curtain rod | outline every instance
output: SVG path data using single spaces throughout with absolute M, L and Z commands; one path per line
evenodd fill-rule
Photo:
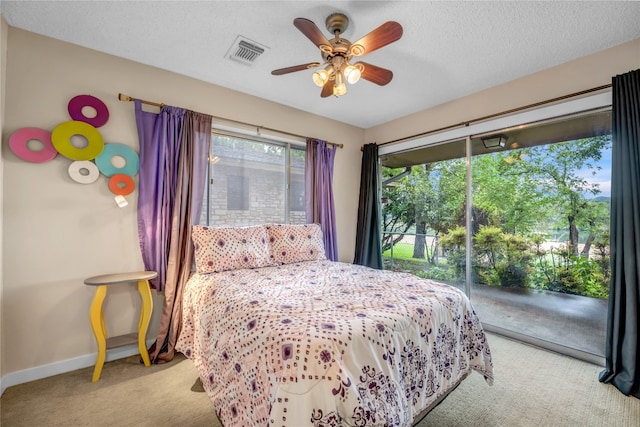
M 253 124 L 248 123 L 240 121 L 216 116 L 212 116 L 213 118 L 224 121 L 247 126 L 254 127 L 259 131 L 262 130 L 270 131 L 294 137 L 306 139 L 306 136 L 296 134 L 280 130 Z M 117 98 L 121 101 L 132 101 L 139 100 L 141 103 L 154 106 L 161 108 L 166 104 L 162 103 L 158 103 L 150 101 L 134 98 L 130 96 L 119 93 Z M 327 141 L 327 144 L 334 145 L 339 148 L 343 148 L 343 143 L 335 143 Z
M 451 125 L 436 129 L 408 136 L 378 144 L 380 146 L 399 142 L 455 128 L 469 125 L 474 122 L 478 122 L 505 115 L 551 103 L 586 94 L 613 87 L 611 83 L 604 85 L 558 97 L 511 109 L 481 117 Z

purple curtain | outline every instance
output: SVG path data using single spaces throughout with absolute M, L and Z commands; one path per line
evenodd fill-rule
M 323 231 L 325 250 L 327 258 L 333 261 L 338 261 L 336 224 L 332 184 L 334 162 L 337 146 L 328 144 L 324 141 L 307 138 L 305 169 L 306 223 L 319 223 Z
M 140 143 L 140 167 L 138 209 L 138 227 L 141 253 L 146 270 L 158 271 L 158 277 L 152 284 L 154 289 L 165 292 L 157 340 L 150 350 L 150 357 L 155 363 L 171 360 L 174 354 L 174 346 L 181 327 L 181 310 L 182 288 L 190 276 L 193 257 L 193 249 L 191 241 L 191 226 L 198 223 L 202 207 L 208 154 L 211 137 L 211 116 L 173 107 L 163 106 L 159 114 L 142 111 L 140 100 L 136 102 L 136 119 Z
M 172 166 L 177 159 L 175 153 L 182 130 L 185 110 L 181 108 L 163 106 L 159 114 L 143 111 L 140 100 L 135 100 L 135 113 L 139 139 L 140 154 L 139 191 L 137 211 L 139 242 L 145 269 L 158 272 L 158 278 L 151 280 L 152 288 L 162 292 L 165 287 L 170 228 L 175 190 L 171 171 L 176 169 Z

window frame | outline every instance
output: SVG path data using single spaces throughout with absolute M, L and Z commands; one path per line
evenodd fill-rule
M 551 105 L 533 110 L 529 110 L 515 115 L 502 117 L 492 120 L 412 139 L 408 139 L 397 143 L 381 146 L 379 150 L 379 159 L 381 163 L 395 153 L 404 155 L 411 151 L 427 148 L 433 148 L 449 143 L 461 141 L 465 146 L 466 175 L 465 180 L 465 196 L 467 201 L 465 207 L 466 229 L 471 230 L 471 225 L 473 200 L 472 187 L 472 157 L 477 154 L 473 152 L 472 143 L 485 136 L 507 132 L 511 129 L 523 126 L 549 123 L 569 117 L 610 111 L 612 104 L 612 95 L 611 91 L 599 94 Z M 491 324 L 484 324 L 485 330 L 499 334 L 593 363 L 603 365 L 603 360 L 600 356 L 583 350 L 565 346 L 533 335 L 528 335 L 499 326 Z M 473 291 L 471 287 L 473 281 L 471 276 L 473 247 L 471 233 L 465 233 L 465 277 L 464 290 L 473 303 Z M 389 167 L 404 167 L 398 164 Z
M 538 108 L 481 122 L 472 123 L 467 125 L 461 125 L 457 128 L 402 141 L 394 144 L 383 145 L 379 146 L 379 156 L 382 161 L 388 155 L 409 151 L 424 147 L 441 144 L 448 141 L 465 140 L 469 135 L 473 138 L 530 123 L 539 122 L 545 120 L 591 110 L 612 106 L 612 92 L 609 90 L 605 92 Z

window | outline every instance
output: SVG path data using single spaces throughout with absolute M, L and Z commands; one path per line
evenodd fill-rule
M 237 134 L 216 132 L 212 136 L 212 140 L 207 184 L 205 191 L 200 223 L 215 226 L 245 226 L 268 223 L 304 223 L 304 178 L 305 148 L 264 138 L 252 137 Z

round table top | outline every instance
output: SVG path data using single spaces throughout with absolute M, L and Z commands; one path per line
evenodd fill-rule
M 136 271 L 138 272 L 133 272 L 109 274 L 91 277 L 84 280 L 84 284 L 94 286 L 105 285 L 129 282 L 136 282 L 140 280 L 148 280 L 157 277 L 157 272 L 153 271 Z

